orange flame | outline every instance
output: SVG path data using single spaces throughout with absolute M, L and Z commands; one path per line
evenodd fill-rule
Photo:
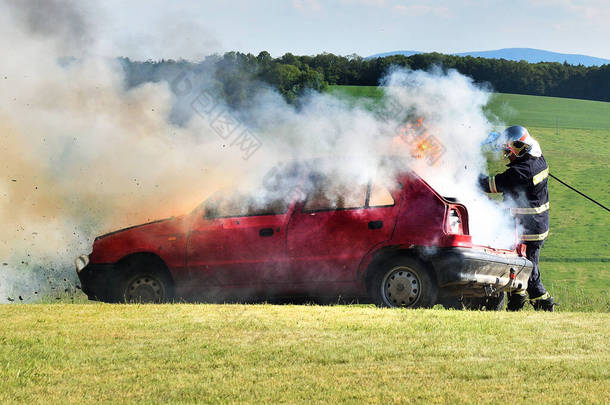
M 432 135 L 424 125 L 423 117 L 419 117 L 415 122 L 409 122 L 399 129 L 398 139 L 408 146 L 408 149 L 411 156 L 416 159 L 426 159 L 430 165 L 437 165 L 444 150 L 444 148 L 438 139 Z

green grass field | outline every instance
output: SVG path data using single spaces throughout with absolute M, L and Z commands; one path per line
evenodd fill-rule
M 355 306 L 187 305 L 38 305 L 6 306 L 0 309 L 4 327 L 0 331 L 0 404 L 61 403 L 420 403 L 424 404 L 443 403 L 608 403 L 610 399 L 610 314 L 546 313 L 517 313 L 429 310 L 389 310 Z
M 486 109 L 490 118 L 497 117 L 508 125 L 523 125 L 529 128 L 531 134 L 540 141 L 545 156 L 554 175 L 610 207 L 610 103 L 568 99 L 495 93 Z M 549 189 L 551 204 L 551 233 L 541 253 L 543 279 L 551 288 L 556 286 L 558 300 L 567 303 L 577 296 L 586 297 L 602 304 L 597 309 L 610 308 L 610 214 L 550 178 Z M 362 104 L 373 106 L 384 94 L 378 87 L 331 86 L 329 92 L 350 100 L 365 100 Z M 503 167 L 501 163 L 490 164 L 490 171 L 502 171 Z M 569 309 L 580 310 L 583 306 L 579 304 Z

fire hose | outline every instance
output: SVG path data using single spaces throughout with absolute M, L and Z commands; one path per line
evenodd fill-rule
M 590 197 L 571 186 L 566 183 L 558 178 L 552 174 L 549 173 L 549 176 L 556 180 L 561 184 L 575 192 L 589 200 L 607 211 L 610 211 L 610 209 L 604 205 Z

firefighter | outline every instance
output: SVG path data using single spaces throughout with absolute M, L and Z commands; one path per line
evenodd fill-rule
M 549 169 L 538 143 L 529 133 L 526 128 L 519 126 L 511 126 L 504 131 L 501 139 L 505 142 L 502 146 L 505 154 L 509 161 L 507 170 L 494 176 L 480 176 L 479 185 L 486 193 L 503 193 L 504 201 L 513 207 L 509 210 L 515 217 L 520 231 L 519 240 L 526 245 L 526 256 L 534 265 L 527 287 L 527 294 L 531 303 L 536 310 L 554 311 L 554 301 L 543 285 L 540 277 L 539 262 L 539 256 L 540 250 L 549 232 L 549 202 L 547 185 Z M 510 292 L 508 298 L 507 311 L 517 311 L 522 309 L 526 301 L 526 290 Z

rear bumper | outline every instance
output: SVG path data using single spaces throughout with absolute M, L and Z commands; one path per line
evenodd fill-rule
M 527 288 L 527 283 L 533 268 L 533 263 L 523 257 L 488 253 L 484 251 L 460 247 L 438 248 L 433 254 L 429 254 L 428 258 L 435 271 L 438 283 L 446 295 L 473 296 L 495 295 L 502 291 L 523 290 Z
M 115 296 L 114 292 L 112 287 L 117 285 L 117 274 L 114 264 L 97 264 L 89 263 L 77 273 L 82 287 L 82 291 L 87 295 L 90 300 L 107 301 L 113 301 Z

